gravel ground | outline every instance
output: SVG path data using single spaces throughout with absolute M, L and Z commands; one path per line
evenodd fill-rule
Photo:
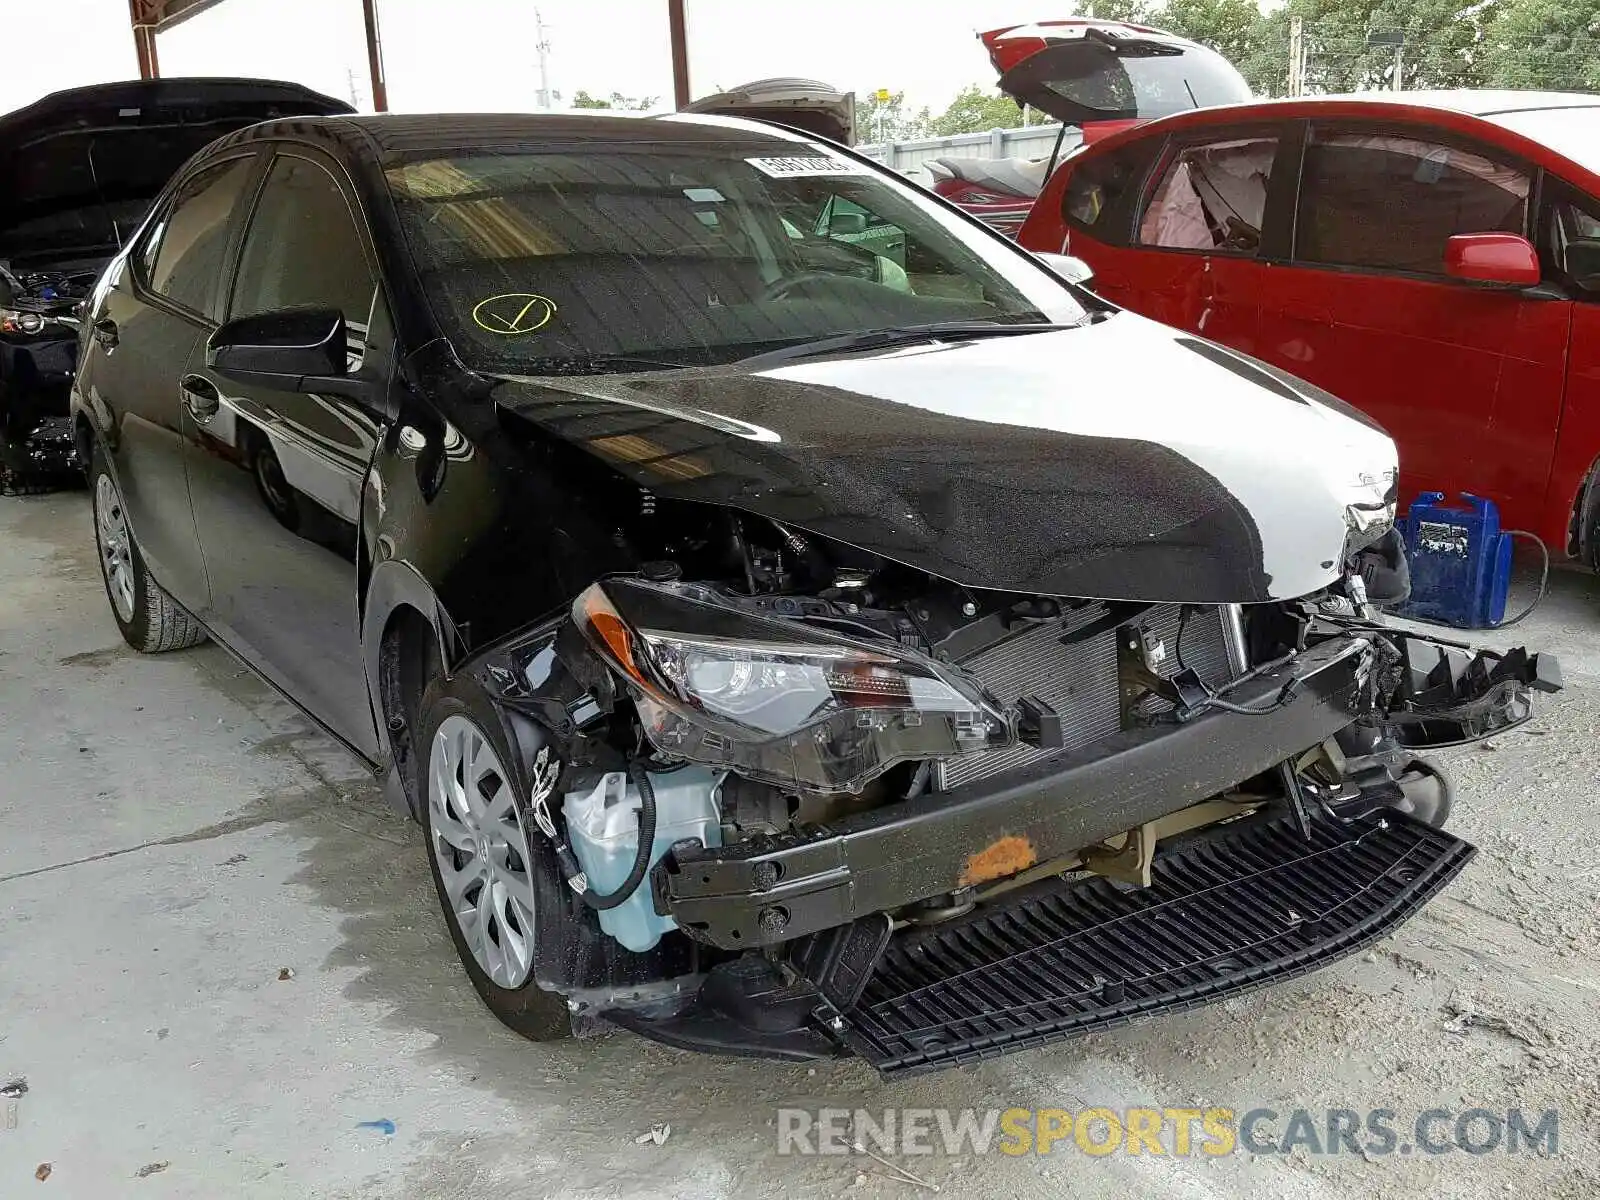
M 1445 758 L 1459 785 L 1455 828 L 1482 850 L 1455 885 L 1375 951 L 1302 980 L 1208 1008 L 982 1066 L 889 1085 L 856 1063 L 798 1067 L 689 1056 L 618 1033 L 542 1047 L 498 1028 L 460 974 L 432 898 L 419 838 L 357 764 L 215 647 L 146 660 L 124 650 L 101 595 L 85 497 L 69 494 L 0 503 L 0 1196 L 283 1197 L 906 1197 L 927 1192 L 1014 1197 L 1541 1197 L 1547 1200 L 1598 1196 L 1596 1002 L 1600 992 L 1600 745 L 1600 584 L 1565 572 L 1518 640 L 1562 654 L 1570 686 L 1521 731 Z M 890 1179 L 888 1168 L 863 1157 L 778 1157 L 777 1108 L 1132 1106 L 1233 1108 L 1395 1110 L 1402 1131 L 1421 1109 L 1560 1110 L 1555 1154 L 1128 1156 L 1087 1159 L 1067 1142 L 1050 1156 L 938 1155 L 899 1158 L 930 1187 Z M 664 1145 L 634 1141 L 658 1122 L 672 1125 Z M 25 1077 L 27 1094 L 6 1099 L 4 1084 Z

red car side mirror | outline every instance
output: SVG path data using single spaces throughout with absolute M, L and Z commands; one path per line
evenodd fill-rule
M 1524 287 L 1541 283 L 1541 268 L 1535 248 L 1525 237 L 1508 233 L 1494 232 L 1457 235 L 1448 239 L 1445 252 L 1445 272 L 1449 277 L 1466 281 Z

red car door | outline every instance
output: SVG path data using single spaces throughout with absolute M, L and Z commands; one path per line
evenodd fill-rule
M 1089 152 L 1071 168 L 1064 189 L 1048 189 L 1036 207 L 1060 205 L 1067 229 L 1065 246 L 1044 244 L 1051 213 L 1034 213 L 1021 239 L 1031 249 L 1068 251 L 1086 260 L 1096 271 L 1096 288 L 1103 296 L 1154 319 L 1253 353 L 1257 343 L 1259 296 L 1273 267 L 1269 263 L 1287 254 L 1288 223 L 1286 217 L 1274 227 L 1267 214 L 1292 200 L 1292 186 L 1280 198 L 1272 187 L 1285 125 L 1256 123 L 1248 126 L 1213 126 L 1169 141 L 1159 132 L 1103 153 Z
M 1424 490 L 1477 493 L 1495 500 L 1507 525 L 1537 524 L 1555 447 L 1572 304 L 1523 290 L 1463 283 L 1444 275 L 1445 244 L 1453 235 L 1499 231 L 1527 235 L 1533 172 L 1484 146 L 1422 128 L 1341 124 L 1313 125 L 1307 133 L 1296 214 L 1292 265 L 1277 270 L 1262 294 L 1258 355 L 1369 411 L 1400 446 L 1402 500 Z
M 1548 180 L 1541 243 L 1551 270 L 1577 300 L 1573 305 L 1564 401 L 1543 509 L 1543 522 L 1533 528 L 1556 552 L 1570 532 L 1578 533 L 1576 549 L 1594 567 L 1600 567 L 1600 485 L 1592 482 L 1600 468 L 1600 199 Z M 1575 512 L 1581 518 L 1575 530 L 1570 523 Z
M 1182 280 L 1182 288 L 1169 290 L 1163 306 L 1153 291 L 1143 291 L 1135 305 L 1155 316 L 1157 306 L 1167 309 L 1161 319 L 1245 352 L 1257 353 L 1260 295 L 1268 285 L 1273 261 L 1287 252 L 1287 222 L 1269 215 L 1283 207 L 1282 187 L 1274 188 L 1286 126 L 1212 127 L 1200 134 L 1173 139 L 1166 150 L 1138 219 L 1136 238 L 1149 271 L 1165 269 Z

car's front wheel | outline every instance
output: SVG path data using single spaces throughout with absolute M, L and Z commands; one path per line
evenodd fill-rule
M 542 919 L 559 920 L 560 887 L 550 849 L 542 838 L 529 839 L 513 776 L 508 769 L 513 753 L 486 703 L 469 682 L 440 680 L 430 686 L 421 704 L 420 743 L 426 754 L 420 779 L 429 866 L 452 941 L 471 980 L 488 1007 L 510 1028 L 535 1041 L 553 1040 L 571 1033 L 569 1010 L 562 996 L 542 990 L 533 978 Z
M 175 602 L 151 576 L 134 541 L 121 493 L 98 448 L 92 459 L 90 475 L 98 555 L 111 611 L 126 642 L 141 653 L 156 653 L 192 647 L 205 640 L 206 632 L 197 620 Z

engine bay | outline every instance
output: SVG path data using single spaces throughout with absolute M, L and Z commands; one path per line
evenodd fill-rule
M 1283 758 L 1211 762 L 1214 789 L 1160 803 L 1171 816 L 1120 823 L 1105 810 L 1053 858 L 1034 839 L 998 837 L 951 869 L 942 886 L 914 884 L 887 914 L 893 929 L 951 921 L 1039 875 L 1075 870 L 1147 886 L 1163 838 L 1185 841 L 1245 819 L 1276 815 L 1300 827 L 1389 804 L 1428 820 L 1449 812 L 1448 784 L 1419 764 L 1415 748 L 1479 736 L 1527 718 L 1529 691 L 1560 687 L 1553 661 L 1469 650 L 1385 627 L 1371 594 L 1393 586 L 1393 554 L 1384 530 L 1353 532 L 1340 583 L 1297 601 L 1238 606 L 1040 596 L 967 588 L 781 523 L 725 509 L 662 500 L 643 492 L 612 541 L 635 568 L 605 577 L 578 597 L 569 620 L 494 656 L 484 677 L 504 700 L 564 734 L 545 754 L 535 810 L 570 890 L 593 909 L 600 937 L 627 951 L 624 975 L 564 980 L 594 1009 L 628 1009 L 638 984 L 683 961 L 684 948 L 781 947 L 832 918 L 761 898 L 793 868 L 749 866 L 752 858 L 802 851 L 851 828 L 885 829 L 918 813 L 997 794 L 1066 764 L 1091 771 L 1138 747 L 1164 747 L 1181 758 L 1210 717 L 1233 720 L 1245 747 L 1260 720 L 1313 714 L 1331 664 L 1348 673 L 1345 717 Z M 692 895 L 703 862 L 705 888 L 740 861 L 751 897 L 738 918 L 684 920 L 718 908 Z M 659 990 L 645 990 L 640 1006 L 667 1004 Z

